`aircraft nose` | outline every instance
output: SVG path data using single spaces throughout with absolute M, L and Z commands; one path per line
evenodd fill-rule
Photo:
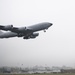
M 52 24 L 54 23 L 50 23 L 50 26 L 54 25 Z
M 48 27 L 49 25 L 49 27 L 53 25 L 53 23 L 49 23 Z

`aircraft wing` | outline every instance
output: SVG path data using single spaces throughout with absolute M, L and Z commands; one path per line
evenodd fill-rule
M 0 30 L 4 30 L 7 31 L 12 29 L 13 25 L 5 25 L 7 26 L 0 25 Z
M 1 29 L 5 26 L 0 25 L 0 29 Z
M 9 31 L 17 33 L 23 33 L 28 32 L 32 32 L 33 30 L 29 28 L 23 27 L 18 27 L 20 28 L 16 27 L 13 27 L 13 25 L 5 25 L 7 26 L 0 25 L 0 30 Z
M 16 32 L 18 32 L 18 28 L 17 27 L 13 27 L 10 31 L 18 33 Z
M 32 32 L 34 31 L 30 28 L 23 27 L 17 28 L 18 27 L 13 27 L 10 31 L 17 33 L 25 33 Z
M 4 28 L 5 26 L 0 25 L 0 29 L 2 30 L 6 30 Z

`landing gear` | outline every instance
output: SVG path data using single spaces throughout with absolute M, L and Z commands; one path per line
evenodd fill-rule
M 43 31 L 46 32 L 46 30 Z
M 25 37 L 24 35 L 23 39 L 29 39 L 29 37 Z

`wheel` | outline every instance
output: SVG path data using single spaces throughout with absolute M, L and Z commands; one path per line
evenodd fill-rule
M 46 30 L 43 31 L 46 32 Z
M 29 39 L 29 37 L 23 37 L 23 39 Z

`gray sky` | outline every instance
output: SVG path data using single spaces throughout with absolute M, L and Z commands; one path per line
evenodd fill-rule
M 17 38 L 4 39 L 0 39 L 0 66 L 22 66 L 21 64 L 23 64 L 23 66 L 32 66 L 38 65 L 47 66 L 61 66 L 63 65 L 75 67 L 75 0 L 0 0 L 0 24 L 6 25 L 9 24 L 13 24 L 15 26 L 26 26 L 36 24 L 42 22 L 49 22 L 53 23 L 53 26 L 51 28 L 50 27 L 46 33 L 42 32 L 44 31 L 38 32 L 41 34 L 35 39 L 25 40 L 21 38 Z

